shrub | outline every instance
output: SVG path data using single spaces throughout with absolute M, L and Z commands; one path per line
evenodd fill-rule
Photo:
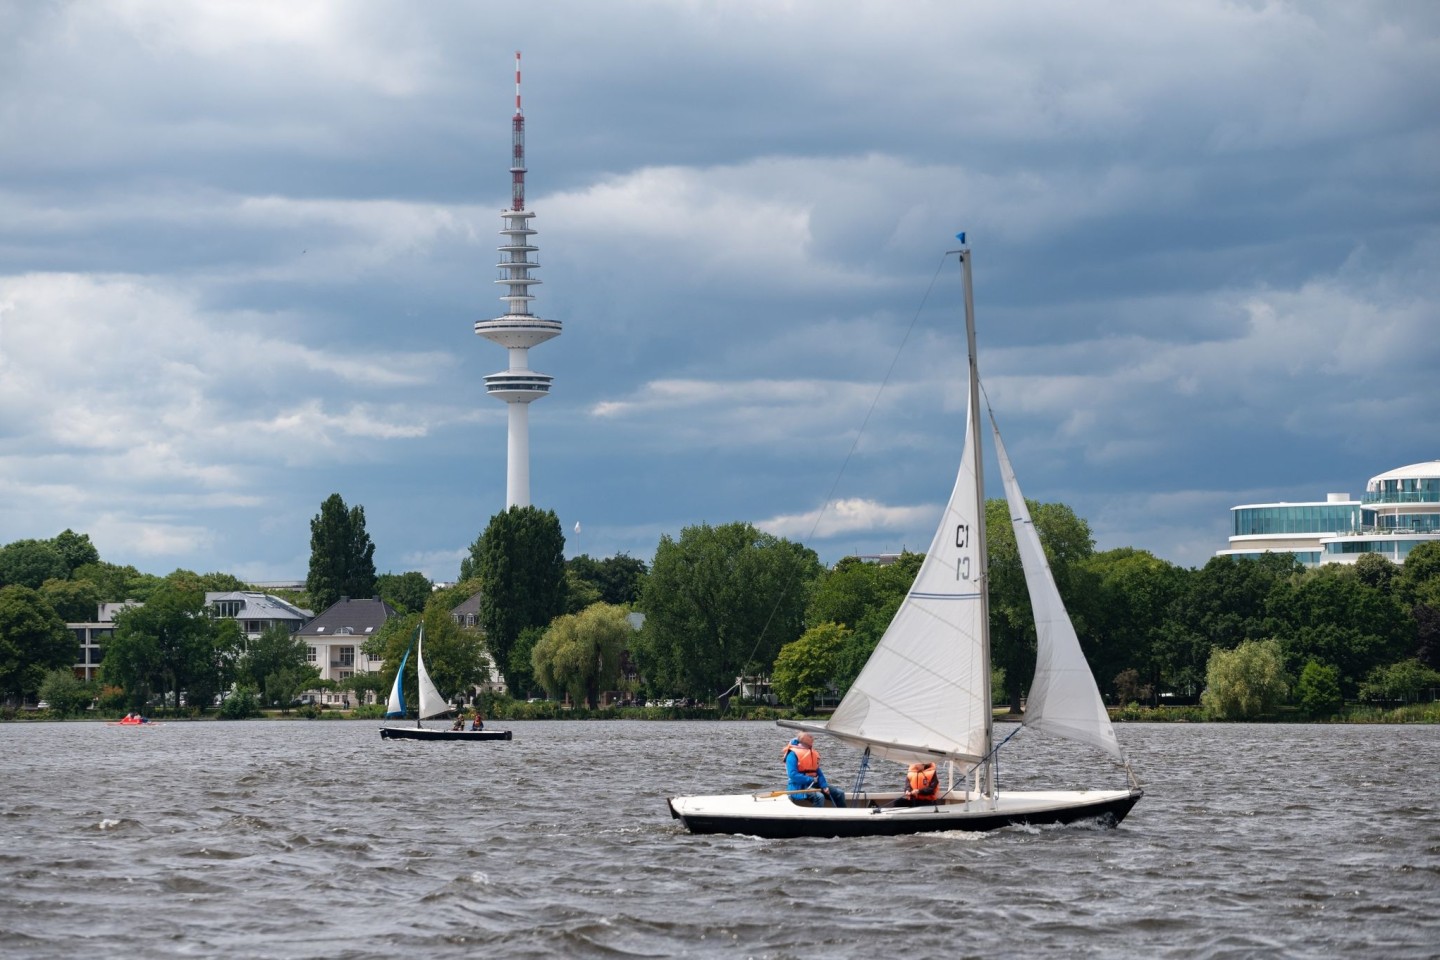
M 218 714 L 219 718 L 225 720 L 236 720 L 245 719 L 262 716 L 258 697 L 254 691 L 248 688 L 241 688 L 224 700 L 219 707 Z
M 1296 689 L 1297 706 L 1310 717 L 1332 716 L 1340 711 L 1343 706 L 1343 700 L 1340 689 L 1338 668 L 1311 660 L 1303 667 Z
M 1212 652 L 1206 669 L 1206 688 L 1201 697 L 1202 705 L 1211 718 L 1234 720 L 1255 718 L 1273 713 L 1288 693 L 1289 685 L 1283 669 L 1283 658 L 1279 643 L 1272 639 L 1260 641 L 1245 641 L 1232 650 L 1216 650 Z

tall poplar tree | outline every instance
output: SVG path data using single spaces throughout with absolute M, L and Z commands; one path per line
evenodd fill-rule
M 511 655 L 522 632 L 531 627 L 546 628 L 554 618 L 565 613 L 567 584 L 564 551 L 565 540 L 556 512 L 531 506 L 513 506 L 495 516 L 471 548 L 470 555 L 462 566 L 462 575 L 473 573 L 481 582 L 480 625 L 484 631 L 486 644 L 508 682 L 514 669 Z
M 365 528 L 364 507 L 347 508 L 339 493 L 335 493 L 325 500 L 319 513 L 311 521 L 311 558 L 306 584 L 315 611 L 319 613 L 343 597 L 368 598 L 375 594 L 377 577 L 373 558 L 375 548 Z

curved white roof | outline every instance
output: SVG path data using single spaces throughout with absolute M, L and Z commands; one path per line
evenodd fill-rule
M 1367 486 L 1376 484 L 1382 480 L 1405 479 L 1425 479 L 1440 478 L 1440 460 L 1433 460 L 1397 468 L 1372 478 Z

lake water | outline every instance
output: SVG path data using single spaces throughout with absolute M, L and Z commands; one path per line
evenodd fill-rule
M 14 958 L 157 957 L 317 958 L 685 957 L 1434 957 L 1440 950 L 1440 727 L 1123 724 L 1118 730 L 1148 793 L 1118 830 L 1089 825 L 860 840 L 787 840 L 690 836 L 668 816 L 668 794 L 754 791 L 778 785 L 785 733 L 768 722 L 514 722 L 512 742 L 465 744 L 381 741 L 377 722 L 176 722 L 142 730 L 79 722 L 0 724 L 0 952 Z M 1120 787 L 1125 781 L 1103 762 L 1080 764 L 1064 744 L 1021 733 L 1003 752 L 1002 787 Z M 849 787 L 857 755 L 821 742 L 831 780 Z

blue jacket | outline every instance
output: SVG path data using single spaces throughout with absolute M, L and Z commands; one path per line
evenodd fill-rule
M 812 777 L 801 772 L 798 767 L 798 759 L 794 751 L 786 751 L 785 760 L 788 781 L 787 785 L 788 789 L 797 790 L 815 787 L 828 790 L 828 785 L 822 769 L 817 769 L 816 775 Z M 792 746 L 799 746 L 799 741 L 797 737 L 790 742 Z

